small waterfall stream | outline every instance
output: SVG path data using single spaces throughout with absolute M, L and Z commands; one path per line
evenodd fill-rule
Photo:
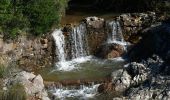
M 52 34 L 55 41 L 56 47 L 56 53 L 60 62 L 65 61 L 66 60 L 65 53 L 64 48 L 65 50 L 65 39 L 63 38 L 65 38 L 62 31 L 60 30 L 62 29 L 57 29 L 52 33 L 54 34 Z
M 89 55 L 87 31 L 87 28 L 85 23 L 81 23 L 80 25 L 73 27 L 69 34 L 66 38 L 61 29 L 58 29 L 54 31 L 52 35 L 53 35 L 55 41 L 56 47 L 56 53 L 58 60 L 58 62 L 56 62 L 57 71 L 60 71 L 69 72 L 73 70 L 81 63 L 86 62 L 90 60 L 93 62 L 94 62 L 91 56 L 87 56 Z M 69 87 L 56 87 L 52 89 L 52 93 L 59 99 L 61 100 L 65 100 L 67 98 L 71 98 L 75 99 L 80 98 L 78 99 L 86 100 L 95 96 L 97 92 L 97 87 L 98 89 L 99 84 L 91 84 L 90 86 L 80 85 L 80 87 L 79 88 Z M 107 28 L 108 26 L 109 32 L 107 39 L 107 43 L 115 43 L 124 46 L 128 45 L 127 44 L 124 40 L 122 33 L 122 30 L 119 22 L 117 21 L 111 21 L 107 23 L 106 24 Z M 90 67 L 91 69 L 90 70 L 92 70 L 92 67 L 96 67 L 94 73 L 98 71 L 100 69 L 98 65 L 96 64 L 91 63 Z M 106 65 L 107 67 L 110 71 L 112 67 L 108 67 L 109 66 L 117 66 L 115 62 L 113 63 L 112 61 L 113 65 Z M 97 64 L 98 63 L 102 63 L 100 61 L 96 59 Z M 91 72 L 89 70 L 85 73 Z M 83 77 L 85 76 L 81 75 L 79 76 L 83 76 Z M 99 74 L 101 72 L 100 70 Z M 67 47 L 68 44 L 68 49 Z M 67 59 L 69 58 L 70 60 Z
M 111 31 L 111 34 L 109 34 L 107 42 L 110 43 L 110 42 L 114 42 L 119 41 L 120 42 L 124 42 L 123 35 L 122 34 L 122 30 L 119 22 L 117 21 L 112 21 L 108 23 L 108 27 Z
M 109 22 L 105 24 L 108 24 L 106 25 L 109 29 L 109 34 L 108 35 L 107 42 L 108 44 L 113 43 L 118 44 L 122 46 L 123 46 L 124 50 L 124 51 L 128 51 L 127 50 L 128 45 L 130 45 L 127 41 L 126 43 L 123 36 L 123 32 L 119 21 L 114 20 Z
M 75 27 L 73 27 L 72 31 L 70 33 L 69 39 L 71 42 L 71 55 L 67 55 L 65 49 L 65 41 L 66 43 L 65 37 L 62 32 L 61 29 L 55 30 L 52 35 L 53 35 L 53 37 L 55 41 L 56 47 L 56 51 L 57 57 L 59 61 L 56 64 L 56 65 L 58 69 L 58 70 L 65 71 L 69 71 L 75 69 L 75 66 L 79 63 L 80 63 L 90 60 L 91 56 L 87 56 L 88 54 L 88 50 L 86 34 L 86 28 L 85 24 L 81 24 Z M 70 60 L 66 60 L 67 56 L 71 56 L 71 59 Z
M 73 28 L 72 32 L 71 33 L 70 39 L 71 41 L 71 45 L 72 59 L 80 57 L 84 57 L 87 56 L 88 52 L 88 51 L 87 47 L 88 49 L 87 43 L 86 32 L 87 34 L 86 29 L 86 25 L 85 24 L 81 24 Z

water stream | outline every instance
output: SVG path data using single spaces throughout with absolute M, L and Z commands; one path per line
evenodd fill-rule
M 108 77 L 109 78 L 111 73 L 116 70 L 122 68 L 125 62 L 123 59 L 117 58 L 110 60 L 102 60 L 89 55 L 89 49 L 87 39 L 87 29 L 85 24 L 83 23 L 73 27 L 67 38 L 69 41 L 69 48 L 66 47 L 67 43 L 66 38 L 63 33 L 61 29 L 56 29 L 52 34 L 55 41 L 56 49 L 56 55 L 58 59 L 58 61 L 56 61 L 56 67 L 54 68 L 49 69 L 44 69 L 39 72 L 43 77 L 44 80 L 49 81 L 62 83 L 61 84 L 60 86 L 56 86 L 49 90 L 55 97 L 56 98 L 60 100 L 88 100 L 92 98 L 94 98 L 97 93 L 97 89 L 100 83 L 106 81 Z M 124 40 L 120 23 L 117 21 L 111 21 L 105 24 L 107 26 L 109 30 L 109 34 L 106 43 L 115 43 L 121 45 L 125 47 L 127 44 Z M 87 83 L 90 82 L 93 84 L 84 85 L 84 83 Z M 72 53 L 67 53 L 69 51 Z M 64 87 L 62 84 L 65 84 Z

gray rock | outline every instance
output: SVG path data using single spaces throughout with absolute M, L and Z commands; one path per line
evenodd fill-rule
M 131 76 L 132 78 L 131 84 L 136 85 L 137 85 L 143 82 L 147 79 L 150 72 L 150 70 L 144 65 L 140 63 L 133 62 L 129 64 L 126 69 Z
M 129 88 L 131 81 L 131 76 L 129 75 L 127 71 L 121 70 L 119 70 L 112 73 L 112 82 L 115 86 L 114 89 L 115 87 L 115 91 L 120 92 L 121 92 L 125 90 L 128 88 Z
M 29 97 L 33 97 L 35 96 L 42 99 L 43 100 L 49 100 L 48 95 L 45 89 L 42 77 L 40 76 L 42 75 L 37 75 L 37 76 L 32 73 L 28 73 L 28 72 L 23 71 L 18 73 L 17 73 L 13 76 L 7 79 L 6 81 L 6 85 L 7 87 L 11 85 L 13 85 L 19 83 L 23 85 L 25 89 L 25 91 L 28 96 Z

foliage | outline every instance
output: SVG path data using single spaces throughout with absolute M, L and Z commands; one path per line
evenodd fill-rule
M 31 0 L 33 1 L 27 0 L 23 0 L 26 1 L 23 5 L 25 6 L 25 8 L 23 12 L 23 13 L 29 20 L 31 27 L 31 31 L 35 33 L 36 33 L 36 35 L 46 32 L 48 32 L 50 28 L 54 25 L 57 25 L 60 21 L 61 15 L 62 17 L 61 13 L 65 7 L 66 3 L 66 0 L 56 0 L 58 1 L 54 0 Z
M 53 25 L 58 25 L 61 17 L 61 15 L 65 8 L 67 4 L 67 0 L 0 0 L 0 28 L 2 29 L 1 32 L 2 33 L 7 37 L 13 38 L 20 34 L 24 31 L 25 32 L 29 32 L 34 33 L 37 35 L 48 32 L 51 29 Z
M 11 85 L 13 86 L 8 89 L 9 90 L 4 91 L 0 91 L 0 100 L 26 100 L 27 96 L 25 90 L 25 88 L 23 87 L 24 86 L 18 83 L 14 85 Z

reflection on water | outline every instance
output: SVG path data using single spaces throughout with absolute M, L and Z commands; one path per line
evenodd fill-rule
M 69 10 L 67 14 L 66 12 L 66 15 L 62 18 L 61 23 L 61 25 L 63 25 L 71 23 L 74 24 L 72 23 L 77 23 L 81 21 L 83 19 L 90 16 L 94 16 L 106 19 L 114 19 L 112 18 L 120 14 L 116 13 L 118 14 L 115 13 L 107 12 L 108 13 L 104 12 L 97 12 L 89 11 L 91 12 L 77 11 L 71 11 Z

